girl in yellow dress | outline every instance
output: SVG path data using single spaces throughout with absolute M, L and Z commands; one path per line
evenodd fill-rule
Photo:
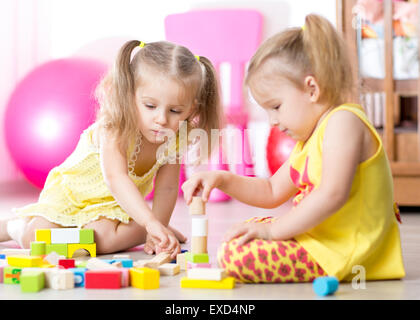
M 218 262 L 231 275 L 244 282 L 306 282 L 324 275 L 334 276 L 343 281 L 350 281 L 362 271 L 366 280 L 403 278 L 405 274 L 403 263 L 398 223 L 399 217 L 393 198 L 393 181 L 387 157 L 380 138 L 374 127 L 370 124 L 361 106 L 347 102 L 351 95 L 353 85 L 352 74 L 344 43 L 332 25 L 326 19 L 316 15 L 308 15 L 303 28 L 291 28 L 270 38 L 259 48 L 250 62 L 246 82 L 253 97 L 269 115 L 270 123 L 298 141 L 288 161 L 269 179 L 238 176 L 228 172 L 199 172 L 183 184 L 184 197 L 189 204 L 192 196 L 203 190 L 202 198 L 205 202 L 213 188 L 218 188 L 234 198 L 249 205 L 265 208 L 275 208 L 293 197 L 294 208 L 280 217 L 254 218 L 232 227 L 227 233 L 218 253 Z
M 188 141 L 178 133 L 180 128 L 199 128 L 208 131 L 219 128 L 220 114 L 219 94 L 215 71 L 208 58 L 195 56 L 185 47 L 166 42 L 154 42 L 146 45 L 142 42 L 135 40 L 126 43 L 120 50 L 114 67 L 99 84 L 96 93 L 100 106 L 95 123 L 84 131 L 74 152 L 60 165 L 51 170 L 37 202 L 15 210 L 20 218 L 1 222 L 0 229 L 0 242 L 13 238 L 24 248 L 29 248 L 36 229 L 67 227 L 89 228 L 94 230 L 98 253 L 103 254 L 124 250 L 143 243 L 147 254 L 167 250 L 174 257 L 180 250 L 179 241 L 186 241 L 182 234 L 168 226 L 177 199 L 180 167 L 179 159 L 185 150 Z M 153 189 L 153 179 L 155 183 L 153 209 L 149 208 L 144 198 Z

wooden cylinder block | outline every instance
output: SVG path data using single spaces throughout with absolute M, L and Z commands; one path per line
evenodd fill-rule
M 202 199 L 201 197 L 193 197 L 191 204 L 189 206 L 189 211 L 190 215 L 205 215 L 205 204 Z
M 198 253 L 207 253 L 207 236 L 192 236 L 191 243 L 191 253 L 195 254 Z

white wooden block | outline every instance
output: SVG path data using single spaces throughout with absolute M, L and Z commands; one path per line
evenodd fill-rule
M 72 271 L 64 269 L 56 269 L 51 272 L 48 272 L 45 274 L 48 279 L 49 285 L 52 289 L 59 290 L 73 289 L 74 287 L 74 274 Z
M 52 228 L 51 231 L 51 242 L 52 244 L 65 243 L 80 243 L 80 229 L 78 228 Z
M 226 275 L 225 270 L 221 268 L 193 268 L 187 270 L 187 277 L 191 279 L 210 280 L 216 280 L 218 281 L 223 279 Z
M 145 267 L 148 262 L 150 262 L 151 259 L 142 259 L 138 260 L 134 262 L 133 261 L 133 266 L 139 268 Z
M 42 259 L 48 262 L 53 265 L 57 265 L 59 259 L 66 259 L 66 257 L 58 254 L 57 253 L 53 251 Z
M 172 263 L 166 263 L 159 266 L 158 269 L 161 275 L 170 275 L 170 276 L 178 274 L 180 271 L 180 267 L 178 264 Z
M 0 250 L 0 254 L 3 254 L 7 256 L 16 255 L 21 255 L 30 256 L 30 249 L 15 249 L 9 248 L 11 249 L 4 249 Z
M 99 259 L 95 257 L 93 257 L 88 260 L 86 264 L 86 268 L 90 270 L 107 269 L 118 269 L 118 267 L 117 267 Z
M 199 236 L 207 236 L 208 234 L 208 219 L 205 217 L 201 217 L 199 218 L 192 218 L 192 234 L 193 238 L 195 236 L 201 237 Z

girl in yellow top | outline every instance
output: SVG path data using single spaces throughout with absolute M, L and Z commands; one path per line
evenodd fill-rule
M 326 19 L 316 15 L 308 15 L 303 28 L 291 28 L 272 37 L 262 44 L 251 60 L 246 80 L 253 98 L 268 112 L 271 125 L 276 126 L 298 141 L 288 161 L 269 179 L 245 177 L 219 171 L 197 173 L 182 185 L 186 201 L 190 202 L 192 196 L 203 190 L 202 197 L 205 202 L 212 188 L 218 188 L 240 201 L 250 205 L 265 208 L 275 208 L 294 196 L 294 206 L 289 212 L 276 218 L 255 218 L 232 227 L 225 236 L 224 242 L 218 252 L 218 262 L 232 275 L 243 282 L 298 282 L 311 281 L 318 276 L 327 275 L 334 276 L 343 281 L 352 280 L 353 272 L 363 266 L 367 280 L 402 278 L 405 274 L 402 257 L 399 231 L 393 198 L 393 183 L 388 161 L 381 140 L 360 106 L 344 102 L 351 96 L 353 85 L 352 74 L 344 43 L 334 28 Z
M 218 128 L 220 111 L 218 87 L 214 68 L 207 58 L 194 56 L 187 48 L 166 42 L 155 42 L 147 44 L 134 40 L 126 43 L 120 50 L 114 67 L 104 78 L 97 88 L 97 95 L 100 105 L 96 122 L 84 131 L 75 150 L 64 162 L 49 173 L 38 202 L 16 210 L 20 219 L 0 222 L 0 242 L 13 238 L 25 248 L 29 247 L 36 229 L 66 227 L 77 227 L 94 229 L 98 253 L 104 254 L 123 250 L 146 242 L 145 251 L 151 253 L 163 250 L 170 252 L 174 258 L 180 250 L 179 241 L 185 241 L 185 237 L 168 225 L 178 194 L 180 164 L 177 160 L 183 152 L 187 142 L 180 140 L 180 126 L 195 127 L 209 131 L 213 128 Z M 154 206 L 150 209 L 144 198 L 152 189 L 155 177 Z

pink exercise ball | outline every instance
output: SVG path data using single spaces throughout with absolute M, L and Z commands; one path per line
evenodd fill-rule
M 296 143 L 296 141 L 291 138 L 285 133 L 276 127 L 272 127 L 269 134 L 266 151 L 268 165 L 271 175 L 274 175 L 277 170 L 287 161 Z
M 94 90 L 107 68 L 104 63 L 89 59 L 70 58 L 54 60 L 41 65 L 33 70 L 18 83 L 9 100 L 5 114 L 5 135 L 6 143 L 12 158 L 27 180 L 39 188 L 43 187 L 47 176 L 50 170 L 64 161 L 75 148 L 82 132 L 94 121 L 97 104 L 93 94 Z

